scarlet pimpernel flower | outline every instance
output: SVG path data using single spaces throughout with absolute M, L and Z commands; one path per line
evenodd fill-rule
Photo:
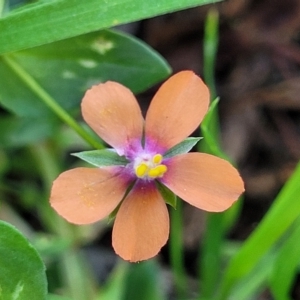
M 115 252 L 124 259 L 133 262 L 149 259 L 157 254 L 169 237 L 169 217 L 166 204 L 168 200 L 166 195 L 175 194 L 195 207 L 212 212 L 224 211 L 233 204 L 244 190 L 243 182 L 236 169 L 228 162 L 220 158 L 205 153 L 188 153 L 199 139 L 187 138 L 199 125 L 208 109 L 209 103 L 209 90 L 202 80 L 191 71 L 182 71 L 169 78 L 160 88 L 154 97 L 144 119 L 138 104 L 132 92 L 121 84 L 110 81 L 93 87 L 87 91 L 82 101 L 82 112 L 84 120 L 103 140 L 113 147 L 113 149 L 86 151 L 74 155 L 93 164 L 97 168 L 76 168 L 62 173 L 53 183 L 50 200 L 52 207 L 68 221 L 77 224 L 89 224 L 104 218 L 117 210 L 112 233 L 112 242 Z

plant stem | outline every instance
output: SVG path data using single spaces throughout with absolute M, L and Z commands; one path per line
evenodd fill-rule
M 220 268 L 221 252 L 224 236 L 224 214 L 208 213 L 206 223 L 206 230 L 200 246 L 202 255 L 199 260 L 199 274 L 201 290 L 201 295 L 198 299 L 213 299 L 214 294 L 215 294 L 220 274 Z M 216 89 L 214 77 L 215 62 L 218 44 L 218 11 L 212 8 L 208 13 L 205 24 L 204 43 L 204 78 L 210 89 L 211 93 L 211 100 L 216 99 Z M 219 148 L 219 132 L 220 134 L 218 112 L 216 107 L 212 112 L 208 130 L 212 139 L 211 141 L 204 139 L 199 148 L 199 150 L 209 153 L 209 149 L 211 149 L 207 143 L 213 143 Z
M 204 79 L 209 88 L 211 95 L 211 102 L 217 97 L 217 93 L 215 81 L 215 65 L 218 46 L 218 37 L 219 17 L 218 12 L 214 7 L 208 12 L 205 24 L 204 35 L 203 54 L 204 58 L 203 59 L 204 67 L 203 65 Z M 210 124 L 211 133 L 215 138 L 218 143 L 220 139 L 219 132 L 220 134 L 218 111 L 217 106 L 214 110 Z
M 221 248 L 223 244 L 224 228 L 223 224 L 224 214 L 211 214 L 213 213 L 207 215 L 206 228 L 201 247 L 202 249 L 199 269 L 200 271 L 201 297 L 198 299 L 212 299 L 215 293 L 219 278 L 220 274 Z
M 173 271 L 176 289 L 177 289 L 178 299 L 185 299 L 187 288 L 186 278 L 186 274 L 184 266 L 184 260 L 183 237 L 183 223 L 182 218 L 183 214 L 182 205 L 182 200 L 177 201 L 176 209 L 171 208 L 171 221 L 170 244 L 170 258 Z
M 29 87 L 31 91 L 35 93 L 44 104 L 50 108 L 61 120 L 67 124 L 72 128 L 89 144 L 93 147 L 98 149 L 102 149 L 103 145 L 98 142 L 85 131 L 67 111 L 62 108 L 39 84 L 27 71 L 23 68 L 10 56 L 2 56 L 3 61 L 7 64 L 24 83 Z

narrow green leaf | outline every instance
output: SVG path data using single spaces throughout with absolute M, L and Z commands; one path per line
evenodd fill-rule
M 238 283 L 234 285 L 233 289 L 227 299 L 241 299 L 246 300 L 259 299 L 259 295 L 263 289 L 267 286 L 268 277 L 272 269 L 275 259 L 275 251 L 272 250 L 262 257 L 257 265 L 253 269 L 250 273 L 246 274 Z M 283 300 L 286 298 L 278 298 L 278 300 Z
M 169 189 L 158 181 L 156 181 L 156 185 L 159 191 L 166 203 L 170 205 L 175 209 L 176 209 L 177 201 L 177 196 Z
M 229 160 L 227 156 L 221 149 L 221 147 L 217 138 L 215 137 L 219 134 L 213 132 L 213 130 L 215 126 L 213 121 L 216 116 L 215 116 L 219 101 L 219 98 L 216 98 L 211 104 L 209 108 L 208 112 L 205 117 L 201 124 L 201 131 L 203 135 L 204 141 L 205 142 L 201 144 L 201 150 L 206 152 L 228 160 Z
M 201 123 L 201 129 L 203 130 L 202 126 L 203 127 L 206 129 L 209 128 L 213 118 L 213 115 L 215 111 L 216 110 L 219 103 L 220 99 L 221 98 L 217 97 L 211 103 L 209 107 L 208 111 L 203 120 Z
M 14 13 L 9 14 L 0 20 L 0 54 L 11 52 L 40 45 L 94 31 L 159 15 L 199 5 L 217 2 L 219 0 L 184 0 L 180 1 L 168 0 L 156 0 L 151 2 L 151 6 L 147 1 L 133 0 L 91 0 L 87 1 L 77 0 L 53 0 L 51 1 L 39 1 L 27 8 Z
M 300 162 L 294 172 L 284 186 L 267 213 L 256 229 L 246 241 L 238 253 L 234 257 L 227 268 L 221 288 L 221 295 L 220 299 L 228 299 L 227 296 L 234 284 L 253 269 L 261 258 L 281 237 L 300 214 L 299 196 L 300 194 Z
M 211 94 L 211 99 L 215 99 L 217 96 L 215 80 L 215 64 L 217 56 L 218 47 L 219 39 L 219 13 L 216 7 L 212 7 L 209 11 L 206 18 L 205 25 L 204 34 L 203 55 L 204 59 L 203 60 L 204 65 L 203 66 L 204 79 L 207 85 L 209 86 Z
M 290 294 L 290 290 L 299 268 L 300 258 L 300 217 L 298 217 L 294 225 L 291 229 L 287 234 L 288 236 L 283 243 L 282 247 L 279 251 L 276 261 L 272 264 L 273 268 L 270 278 L 270 288 L 276 300 L 289 300 L 292 298 L 288 295 Z
M 99 167 L 112 166 L 121 165 L 125 166 L 124 165 L 128 164 L 128 160 L 123 156 L 119 156 L 114 150 L 110 149 L 102 149 L 104 150 L 99 150 L 85 151 L 77 153 L 72 153 L 71 155 L 75 156 L 93 165 Z
M 46 299 L 47 289 L 47 283 L 45 271 L 45 267 L 40 257 L 34 248 L 16 228 L 6 222 L 0 221 L 0 299 L 24 299 L 41 300 Z
M 24 70 L 53 98 L 66 110 L 77 110 L 85 91 L 93 85 L 110 80 L 119 82 L 130 88 L 135 94 L 142 91 L 168 76 L 170 72 L 170 68 L 166 61 L 156 52 L 144 43 L 129 35 L 116 31 L 103 30 L 99 32 L 92 33 L 70 39 L 15 53 L 8 57 L 18 66 Z M 0 103 L 9 110 L 20 116 L 33 116 L 37 117 L 46 116 L 52 113 L 22 78 L 15 71 L 8 62 L 0 57 L 0 78 L 5 79 L 0 81 Z
M 186 153 L 190 151 L 202 138 L 203 137 L 189 137 L 180 143 L 176 145 L 170 149 L 164 154 L 164 158 L 170 158 L 177 155 Z

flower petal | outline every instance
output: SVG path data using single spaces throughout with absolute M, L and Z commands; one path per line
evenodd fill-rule
M 77 224 L 86 224 L 95 222 L 109 215 L 121 201 L 125 193 L 129 183 L 129 178 L 124 177 L 121 172 L 116 172 L 117 168 L 106 169 L 92 168 L 76 168 L 63 173 L 54 181 L 51 192 L 50 201 L 52 207 L 63 217 L 69 222 Z
M 154 97 L 151 103 L 146 116 L 145 130 L 146 140 L 146 147 L 151 148 L 161 147 L 160 152 L 169 149 L 183 140 L 195 130 L 202 120 L 208 109 L 209 103 L 209 90 L 202 80 L 191 71 L 183 71 L 174 75 L 165 82 L 160 88 Z
M 220 158 L 204 153 L 189 153 L 170 158 L 169 162 L 166 162 L 168 169 L 161 181 L 165 185 L 181 198 L 196 207 L 208 211 L 217 212 L 222 211 L 230 207 L 238 198 L 244 190 L 244 184 L 237 170 L 228 162 Z
M 166 205 L 159 192 L 152 183 L 145 185 L 140 183 L 135 186 L 124 200 L 118 212 L 114 223 L 112 241 L 115 252 L 125 260 L 135 262 L 148 259 L 156 255 L 167 241 L 169 234 L 169 217 Z
M 88 124 L 103 140 L 116 149 L 119 155 L 123 155 L 125 149 L 131 145 L 141 141 L 143 130 L 143 125 L 144 121 L 138 104 L 135 97 L 129 89 L 118 83 L 109 81 L 105 83 L 94 86 L 86 92 L 81 104 L 83 117 Z

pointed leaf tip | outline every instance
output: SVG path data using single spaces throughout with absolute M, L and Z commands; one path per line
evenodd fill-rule
M 121 165 L 125 166 L 128 162 L 128 161 L 124 156 L 120 156 L 112 149 L 105 149 L 101 150 L 98 150 L 86 151 L 75 153 L 70 154 L 74 156 L 75 156 L 95 166 L 100 167 L 112 166 Z

